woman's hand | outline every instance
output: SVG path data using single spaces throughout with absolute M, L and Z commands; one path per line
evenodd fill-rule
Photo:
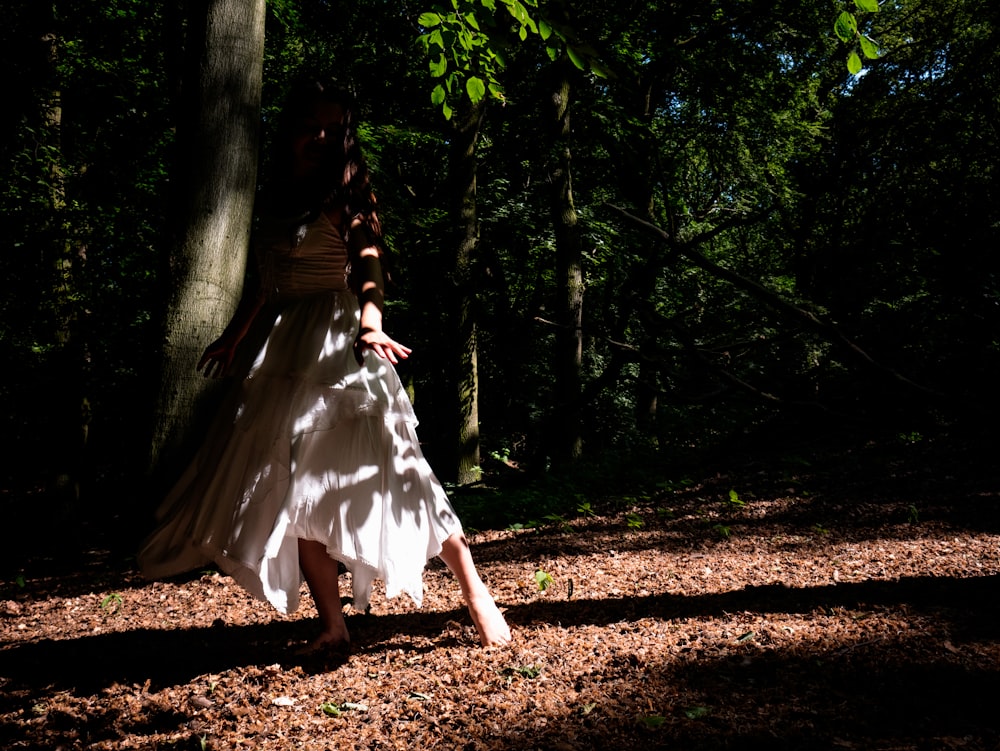
M 388 337 L 384 332 L 369 328 L 362 327 L 354 343 L 354 354 L 358 364 L 362 365 L 364 351 L 370 349 L 383 359 L 388 359 L 392 364 L 397 364 L 400 359 L 406 359 L 412 350 Z
M 225 337 L 221 337 L 207 347 L 197 365 L 197 370 L 201 371 L 204 367 L 204 376 L 210 378 L 218 378 L 227 374 L 232 364 L 238 343 Z

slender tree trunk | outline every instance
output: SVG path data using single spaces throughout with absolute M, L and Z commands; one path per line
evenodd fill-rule
M 570 104 L 571 88 L 568 65 L 565 61 L 556 65 L 554 83 L 551 93 L 554 141 L 550 174 L 551 192 L 550 207 L 556 242 L 556 277 L 558 301 L 558 321 L 556 361 L 556 386 L 557 402 L 553 415 L 552 437 L 554 459 L 561 464 L 572 464 L 582 454 L 581 415 L 582 354 L 583 350 L 582 321 L 584 292 L 582 235 L 572 193 L 570 135 Z
M 81 318 L 87 314 L 78 303 L 77 286 L 78 276 L 86 256 L 85 247 L 76 245 L 72 239 L 73 232 L 68 219 L 65 174 L 66 159 L 62 140 L 63 116 L 61 91 L 58 82 L 59 36 L 53 30 L 40 38 L 46 60 L 47 78 L 53 85 L 45 91 L 43 129 L 48 146 L 47 183 L 49 187 L 50 209 L 45 233 L 52 241 L 46 244 L 54 254 L 54 287 L 52 292 L 55 320 L 55 342 L 58 346 L 53 363 L 57 386 L 51 425 L 51 442 L 54 465 L 48 480 L 49 490 L 61 503 L 72 504 L 80 499 L 82 477 L 85 467 L 84 457 L 89 425 L 89 402 L 86 392 L 88 365 L 87 347 L 81 333 Z M 48 18 L 50 27 L 56 27 L 56 19 Z
M 468 104 L 456 112 L 449 159 L 449 179 L 453 204 L 452 217 L 455 234 L 455 254 L 453 271 L 454 289 L 453 311 L 455 316 L 457 409 L 456 421 L 457 439 L 455 458 L 456 481 L 460 484 L 468 484 L 480 480 L 480 444 L 478 402 L 479 395 L 477 330 L 475 311 L 476 282 L 474 271 L 477 265 L 478 229 L 476 194 L 476 177 L 477 169 L 476 146 L 485 104 Z
M 242 290 L 255 187 L 265 15 L 265 0 L 210 0 L 206 3 L 192 3 L 188 50 L 190 64 L 184 92 L 187 133 L 181 142 L 183 200 L 178 206 L 178 233 L 170 260 L 170 292 L 164 327 L 162 379 L 154 421 L 150 468 L 170 476 L 174 462 L 182 459 L 190 442 L 186 440 L 206 383 L 194 369 L 204 347 L 219 335 L 234 310 Z

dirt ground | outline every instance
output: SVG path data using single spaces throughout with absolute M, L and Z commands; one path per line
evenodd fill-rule
M 1000 740 L 1000 496 L 991 471 L 958 452 L 930 463 L 926 456 L 872 455 L 861 449 L 818 463 L 755 467 L 659 489 L 631 502 L 599 500 L 533 528 L 477 531 L 470 536 L 477 562 L 516 633 L 509 648 L 481 649 L 452 578 L 436 561 L 427 570 L 424 608 L 417 610 L 404 598 L 388 601 L 377 590 L 370 614 L 350 614 L 353 652 L 345 663 L 297 659 L 292 652 L 317 628 L 309 597 L 297 614 L 282 617 L 215 572 L 199 572 L 181 581 L 149 583 L 138 578 L 123 543 L 94 532 L 74 555 L 40 551 L 4 571 L 0 601 L 0 748 L 12 750 L 239 749 L 541 749 L 552 751 L 595 749 L 999 749 Z

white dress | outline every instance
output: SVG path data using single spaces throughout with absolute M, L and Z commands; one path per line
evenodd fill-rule
M 276 299 L 258 316 L 256 341 L 264 340 L 215 422 L 196 458 L 158 510 L 159 526 L 145 542 L 139 555 L 140 570 L 149 578 L 164 578 L 214 562 L 255 596 L 286 613 L 297 609 L 301 580 L 296 539 L 322 541 L 331 557 L 344 563 L 351 573 L 355 609 L 368 606 L 374 578 L 383 579 L 388 598 L 406 592 L 419 607 L 422 600 L 422 572 L 427 561 L 440 553 L 443 540 L 462 530 L 460 522 L 418 446 L 414 410 L 391 363 L 368 351 L 360 368 L 351 349 L 359 326 L 358 301 L 347 282 L 348 253 L 340 234 L 324 214 L 308 227 L 303 241 L 292 251 L 288 239 L 278 236 L 257 244 Z M 255 336 L 252 331 L 244 341 L 252 347 Z

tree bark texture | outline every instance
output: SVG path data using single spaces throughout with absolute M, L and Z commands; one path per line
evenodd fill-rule
M 584 291 L 582 234 L 573 198 L 571 172 L 570 81 L 566 62 L 555 67 L 556 74 L 551 94 L 553 133 L 554 137 L 550 175 L 551 193 L 550 207 L 556 243 L 556 272 L 559 328 L 557 332 L 556 365 L 556 401 L 552 430 L 554 459 L 560 464 L 574 463 L 582 454 L 581 415 L 582 354 L 583 350 L 582 322 Z
M 480 480 L 480 457 L 478 355 L 477 329 L 475 311 L 476 284 L 474 271 L 477 266 L 478 230 L 476 191 L 477 162 L 476 146 L 484 109 L 484 103 L 467 103 L 456 113 L 449 157 L 449 178 L 452 201 L 453 224 L 455 231 L 455 251 L 453 272 L 454 290 L 453 310 L 455 315 L 457 412 L 456 416 L 457 438 L 455 456 L 456 481 L 460 484 L 469 484 Z
M 171 473 L 170 464 L 181 459 L 189 443 L 188 437 L 206 382 L 194 369 L 205 346 L 218 336 L 235 309 L 242 291 L 255 190 L 263 57 L 265 0 L 210 0 L 206 3 L 191 2 L 188 78 L 182 96 L 187 134 L 181 141 L 181 193 L 177 204 L 178 232 L 170 258 L 168 302 L 164 325 L 162 380 L 154 420 L 151 469 Z

